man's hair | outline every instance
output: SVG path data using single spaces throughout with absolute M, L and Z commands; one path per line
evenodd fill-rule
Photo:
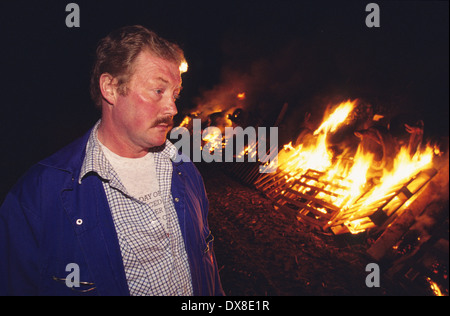
M 99 82 L 100 76 L 104 73 L 108 73 L 118 80 L 118 91 L 123 95 L 127 94 L 126 84 L 128 83 L 133 72 L 133 65 L 136 58 L 143 50 L 147 50 L 155 56 L 180 65 L 185 60 L 183 52 L 178 45 L 170 42 L 160 37 L 155 33 L 140 25 L 126 26 L 112 32 L 100 41 L 96 50 L 96 58 L 91 75 L 90 88 L 91 98 L 100 109 L 103 97 L 100 89 Z

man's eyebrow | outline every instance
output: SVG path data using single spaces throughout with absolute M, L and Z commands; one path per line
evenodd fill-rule
M 170 83 L 170 82 L 162 77 L 158 77 L 157 76 L 156 81 L 160 81 L 166 84 L 166 85 Z M 182 85 L 181 85 L 176 88 L 180 91 L 183 89 Z
M 167 84 L 170 82 L 162 77 L 158 77 L 157 80 L 161 81 Z

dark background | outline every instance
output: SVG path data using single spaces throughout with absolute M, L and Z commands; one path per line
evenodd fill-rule
M 1 60 L 0 141 L 1 151 L 0 168 L 1 172 L 0 201 L 20 176 L 32 165 L 81 135 L 96 122 L 100 115 L 90 100 L 89 93 L 90 70 L 97 41 L 112 30 L 125 25 L 142 24 L 168 39 L 176 42 L 184 49 L 190 68 L 183 76 L 184 88 L 179 104 L 180 118 L 194 108 L 209 90 L 222 86 L 226 87 L 242 79 L 242 85 L 248 94 L 247 103 L 268 117 L 276 115 L 284 102 L 290 103 L 288 118 L 292 121 L 301 120 L 300 113 L 333 100 L 352 98 L 361 98 L 379 109 L 390 112 L 412 111 L 424 118 L 426 134 L 448 136 L 449 94 L 448 1 L 392 2 L 377 1 L 381 12 L 381 28 L 367 28 L 365 7 L 371 1 L 206 1 L 73 1 L 81 7 L 81 28 L 67 28 L 65 6 L 72 1 L 8 1 L 0 3 Z

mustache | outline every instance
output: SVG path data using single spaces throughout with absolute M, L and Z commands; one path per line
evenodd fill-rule
M 172 127 L 174 124 L 173 120 L 173 116 L 167 115 L 168 116 L 163 116 L 159 118 L 157 118 L 153 124 L 153 127 L 155 127 L 159 125 L 160 124 L 166 124 L 170 126 L 168 127 Z

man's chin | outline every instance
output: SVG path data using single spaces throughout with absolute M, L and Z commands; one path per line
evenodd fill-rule
M 155 152 L 163 150 L 165 147 L 166 141 L 166 137 L 162 138 L 158 138 L 158 140 L 152 140 L 151 144 L 149 147 L 149 151 L 151 152 Z

